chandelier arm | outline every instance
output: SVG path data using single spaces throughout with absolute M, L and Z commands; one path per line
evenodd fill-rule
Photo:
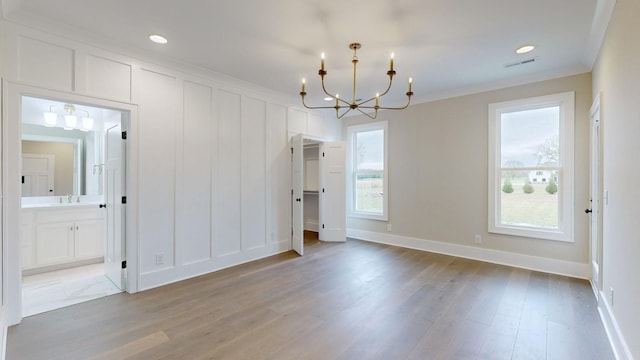
M 345 112 L 340 115 L 338 113 L 338 109 L 341 108 L 346 108 L 344 107 L 336 107 L 336 115 L 338 119 L 342 119 L 342 117 L 343 117 L 353 109 L 349 108 L 345 111 Z
M 359 107 L 376 99 L 375 95 L 374 97 L 368 99 L 360 102 L 360 103 L 357 104 L 358 106 Z M 365 108 L 375 108 L 372 106 L 365 106 Z
M 377 108 L 373 116 L 368 113 L 363 111 L 358 107 L 359 108 L 356 108 L 358 111 L 371 119 L 376 119 L 377 115 Z M 364 107 L 367 108 L 373 108 L 371 107 Z
M 389 82 L 387 89 L 382 93 L 377 97 L 380 97 L 385 96 L 390 90 L 392 86 L 393 77 L 391 76 L 390 75 Z
M 334 95 L 328 92 L 325 87 L 324 80 L 324 76 L 321 76 L 321 86 L 324 93 L 328 96 L 332 98 L 341 102 L 347 106 L 343 106 L 345 107 L 349 107 L 350 103 L 343 99 L 336 97 L 336 95 Z M 329 108 L 333 108 L 336 106 L 330 106 L 332 107 L 327 107 Z
M 304 96 L 302 96 L 302 102 L 304 107 L 310 109 L 332 109 L 337 108 L 334 106 L 319 106 L 307 105 L 304 99 Z M 347 106 L 341 106 L 338 108 L 347 108 Z
M 409 106 L 411 101 L 411 95 L 412 97 L 413 93 L 407 93 L 407 95 L 408 99 L 406 104 L 404 106 L 400 107 L 379 107 L 379 109 L 392 110 L 401 110 L 405 109 Z
M 359 106 L 361 106 L 365 104 L 375 100 L 376 98 L 377 97 L 378 99 L 382 97 L 387 94 L 390 90 L 392 86 L 392 76 L 390 76 L 390 80 L 388 86 L 384 92 L 368 99 L 357 104 Z M 373 107 L 366 107 L 369 108 L 375 108 Z

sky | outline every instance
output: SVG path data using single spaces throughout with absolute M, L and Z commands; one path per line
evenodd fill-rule
M 357 135 L 356 144 L 358 153 L 357 164 L 357 169 L 383 170 L 384 166 L 384 130 L 372 130 L 374 131 L 358 132 Z
M 554 136 L 559 136 L 559 106 L 504 113 L 501 116 L 501 164 L 504 166 L 511 161 L 517 161 L 525 167 L 531 167 L 539 165 L 537 154 L 540 146 L 544 144 L 545 140 Z

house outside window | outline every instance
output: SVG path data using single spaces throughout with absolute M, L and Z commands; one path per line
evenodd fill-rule
M 387 121 L 382 121 L 348 127 L 348 145 L 349 149 L 348 174 L 348 204 L 350 216 L 380 220 L 388 220 L 387 153 Z
M 573 184 L 574 92 L 558 94 L 493 104 L 489 104 L 489 232 L 544 239 L 573 242 Z

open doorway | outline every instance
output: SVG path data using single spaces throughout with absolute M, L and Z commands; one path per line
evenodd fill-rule
M 124 190 L 126 147 L 123 141 L 123 130 L 128 124 L 130 114 L 126 111 L 65 101 L 22 95 L 20 103 L 21 133 L 21 200 L 20 267 L 23 317 L 124 291 L 123 251 L 124 247 L 124 211 L 121 200 Z
M 292 249 L 300 255 L 304 255 L 304 245 L 305 237 L 322 241 L 335 242 L 346 242 L 345 175 L 345 144 L 341 142 L 325 142 L 307 138 L 300 134 L 291 138 L 292 161 Z

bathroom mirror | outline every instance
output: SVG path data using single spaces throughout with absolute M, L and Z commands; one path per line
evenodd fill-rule
M 77 112 L 79 116 L 92 116 L 92 129 L 85 129 L 78 125 L 73 128 L 68 128 L 64 122 L 64 114 L 70 113 L 66 103 L 44 99 L 22 96 L 22 197 L 38 196 L 102 195 L 103 185 L 103 169 L 102 158 L 103 136 L 101 114 L 99 109 L 74 105 L 73 111 Z M 44 124 L 43 113 L 58 111 L 58 124 Z
M 101 168 L 95 162 L 95 142 L 95 132 L 66 131 L 59 129 L 23 123 L 22 150 L 22 196 L 63 196 L 68 194 L 79 195 L 101 195 Z

